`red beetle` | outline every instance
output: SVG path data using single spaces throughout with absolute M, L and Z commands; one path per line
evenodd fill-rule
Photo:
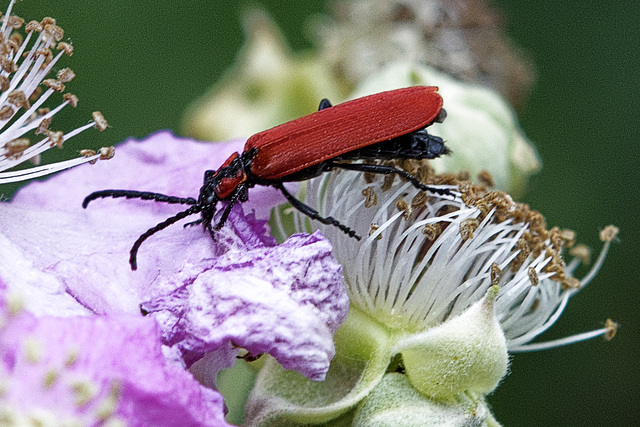
M 359 239 L 353 230 L 331 217 L 322 217 L 316 210 L 297 199 L 286 190 L 282 183 L 309 179 L 336 168 L 364 172 L 399 175 L 421 190 L 442 194 L 449 194 L 448 190 L 426 186 L 411 174 L 391 166 L 363 163 L 350 163 L 354 160 L 431 159 L 449 152 L 441 138 L 427 134 L 425 128 L 433 123 L 444 119 L 443 102 L 435 87 L 418 86 L 374 94 L 333 106 L 325 99 L 321 101 L 319 111 L 253 135 L 247 141 L 241 154 L 235 153 L 217 170 L 206 170 L 198 199 L 174 197 L 156 193 L 127 190 L 105 190 L 92 193 L 83 200 L 83 207 L 96 198 L 113 197 L 139 198 L 162 202 L 192 205 L 188 209 L 150 228 L 137 239 L 130 250 L 130 263 L 133 270 L 137 268 L 136 257 L 139 247 L 149 236 L 190 215 L 201 213 L 201 218 L 189 225 L 202 223 L 212 236 L 223 227 L 234 204 L 248 200 L 248 189 L 258 185 L 271 186 L 280 190 L 292 206 L 311 218 L 339 228 L 351 237 Z M 213 225 L 217 202 L 223 200 L 228 202 L 219 220 Z

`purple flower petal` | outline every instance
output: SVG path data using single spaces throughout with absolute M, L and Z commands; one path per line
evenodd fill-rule
M 0 398 L 3 414 L 17 420 L 46 420 L 77 425 L 101 425 L 110 421 L 133 426 L 228 426 L 224 419 L 224 406 L 219 393 L 200 384 L 181 366 L 167 362 L 161 350 L 158 327 L 153 320 L 133 316 L 111 317 L 100 316 L 59 318 L 55 317 L 37 318 L 25 311 L 9 315 L 4 309 L 0 317 L 0 373 L 3 383 L 3 392 Z
M 139 271 L 130 272 L 128 260 L 130 246 L 142 232 L 180 211 L 180 206 L 137 200 L 95 200 L 86 211 L 81 208 L 82 199 L 92 191 L 109 188 L 125 188 L 154 191 L 180 196 L 197 196 L 204 170 L 217 167 L 233 152 L 243 148 L 241 143 L 208 144 L 177 138 L 166 132 L 161 132 L 144 141 L 129 141 L 118 147 L 118 155 L 108 162 L 66 171 L 46 181 L 32 184 L 21 190 L 11 203 L 0 203 L 0 278 L 12 292 L 22 294 L 26 310 L 38 315 L 72 316 L 94 314 L 139 315 L 141 301 L 149 301 L 149 311 L 156 304 L 164 317 L 162 336 L 177 348 L 190 364 L 212 350 L 222 354 L 218 366 L 228 365 L 231 345 L 243 346 L 253 353 L 270 352 L 288 368 L 297 369 L 315 379 L 322 378 L 334 353 L 332 335 L 347 314 L 348 302 L 339 268 L 331 256 L 331 246 L 320 236 L 297 236 L 279 247 L 267 233 L 265 219 L 272 207 L 284 198 L 272 189 L 260 187 L 251 190 L 248 202 L 234 207 L 227 223 L 214 240 L 200 227 L 182 228 L 179 224 L 161 231 L 146 241 L 138 254 Z M 170 316 L 182 312 L 187 318 L 177 328 Z M 256 213 L 244 214 L 243 208 L 255 208 Z
M 142 305 L 145 310 L 154 314 L 163 327 L 165 344 L 179 347 L 188 362 L 195 361 L 205 353 L 216 349 L 229 342 L 247 349 L 251 354 L 270 353 L 287 369 L 294 369 L 315 380 L 323 379 L 334 354 L 333 333 L 346 317 L 348 306 L 348 298 L 342 287 L 341 267 L 332 259 L 330 245 L 319 233 L 311 235 L 295 235 L 276 248 L 260 248 L 247 251 L 232 251 L 216 259 L 211 269 L 196 276 L 179 278 L 181 283 L 157 283 L 157 288 L 173 290 Z

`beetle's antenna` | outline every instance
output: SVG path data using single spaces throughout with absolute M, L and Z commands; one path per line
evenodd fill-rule
M 132 270 L 137 270 L 137 252 L 143 242 L 152 235 L 165 228 L 186 217 L 201 212 L 205 206 L 199 205 L 194 205 L 188 209 L 173 216 L 151 228 L 141 235 L 138 238 L 134 243 L 130 251 L 130 257 L 129 261 Z
M 117 198 L 124 197 L 128 199 L 136 198 L 146 200 L 152 200 L 158 202 L 164 202 L 172 204 L 183 204 L 194 205 L 197 203 L 196 199 L 189 197 L 190 198 L 185 198 L 170 196 L 158 193 L 127 190 L 116 190 L 110 189 L 108 190 L 97 191 L 88 195 L 84 200 L 82 204 L 83 208 L 86 208 L 90 202 L 99 198 L 108 198 L 106 197 Z

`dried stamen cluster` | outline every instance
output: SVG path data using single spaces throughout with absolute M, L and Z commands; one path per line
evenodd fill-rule
M 5 172 L 28 159 L 37 165 L 41 153 L 52 147 L 62 148 L 64 141 L 91 127 L 95 127 L 101 131 L 107 128 L 107 123 L 99 112 L 93 112 L 93 121 L 68 133 L 50 129 L 52 117 L 67 105 L 76 106 L 79 99 L 74 94 L 64 93 L 67 83 L 75 77 L 75 73 L 69 68 L 63 68 L 56 72 L 55 78 L 47 78 L 63 55 L 73 55 L 73 47 L 68 43 L 63 41 L 64 31 L 53 18 L 45 18 L 41 21 L 32 21 L 24 25 L 25 35 L 17 31 L 23 27 L 24 19 L 11 15 L 12 1 L 6 13 L 2 18 L 0 35 L 0 183 L 19 181 L 40 176 L 83 163 L 111 157 L 114 149 L 105 148 L 100 150 L 102 154 L 94 154 L 86 158 L 87 150 L 77 159 L 52 165 L 47 165 L 19 171 Z M 55 92 L 63 93 L 62 102 L 56 107 L 52 109 L 42 106 Z M 34 143 L 25 135 L 30 132 L 45 137 Z

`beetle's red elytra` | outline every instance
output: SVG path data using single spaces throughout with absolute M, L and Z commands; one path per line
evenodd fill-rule
M 282 183 L 309 179 L 336 168 L 364 172 L 399 175 L 419 189 L 440 194 L 449 194 L 448 190 L 426 186 L 411 174 L 391 166 L 367 163 L 351 163 L 357 160 L 367 161 L 401 159 L 432 159 L 449 152 L 441 138 L 427 134 L 425 128 L 444 119 L 443 101 L 436 87 L 417 86 L 383 92 L 349 101 L 333 106 L 326 99 L 322 100 L 318 111 L 256 134 L 247 139 L 243 153 L 234 153 L 216 170 L 206 170 L 198 199 L 169 196 L 157 193 L 128 190 L 103 190 L 92 193 L 83 200 L 83 208 L 97 198 L 114 197 L 137 198 L 162 202 L 191 205 L 187 209 L 149 229 L 136 240 L 130 251 L 130 264 L 133 271 L 137 268 L 137 253 L 140 246 L 151 235 L 188 216 L 199 213 L 202 217 L 191 224 L 201 224 L 215 238 L 214 233 L 223 227 L 234 204 L 248 200 L 248 190 L 256 185 L 271 186 L 279 189 L 292 206 L 311 218 L 339 228 L 349 236 L 359 239 L 354 230 L 331 217 L 323 217 L 314 209 L 296 198 L 285 189 Z M 228 202 L 217 222 L 213 223 L 217 203 L 224 200 Z

